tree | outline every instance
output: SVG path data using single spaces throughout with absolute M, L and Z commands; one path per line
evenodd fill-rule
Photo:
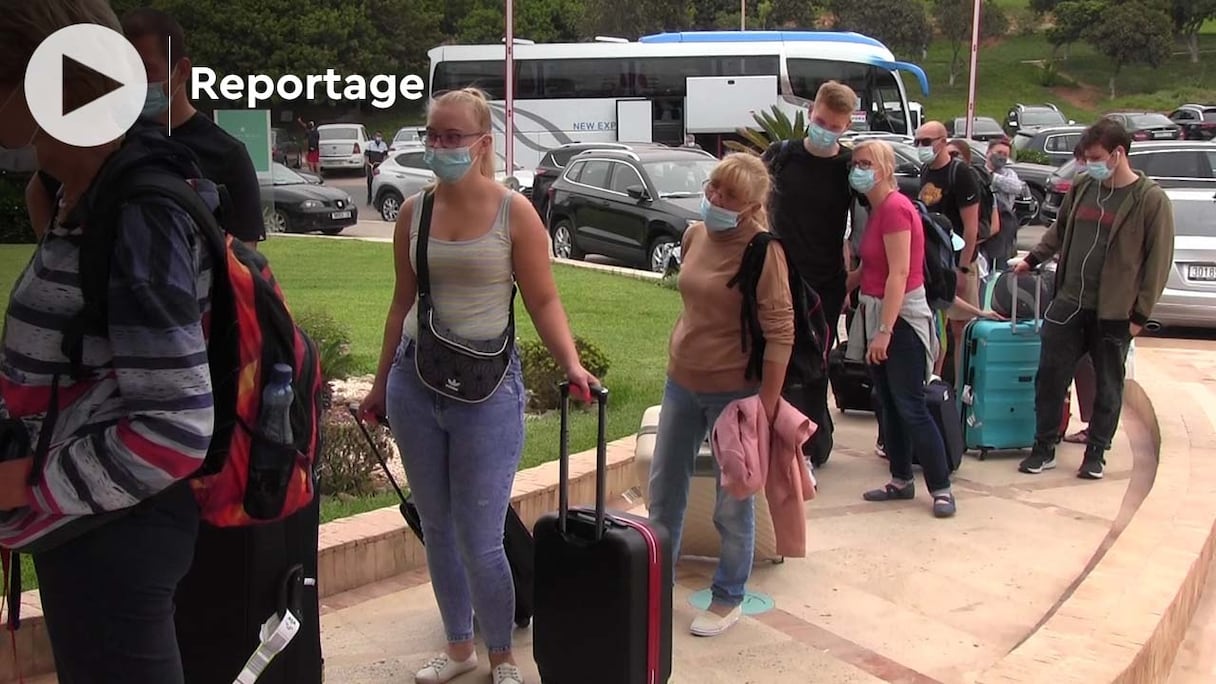
M 1162 7 L 1148 4 L 1142 0 L 1132 0 L 1111 5 L 1102 15 L 1102 21 L 1096 22 L 1086 31 L 1085 39 L 1110 60 L 1113 68 L 1110 80 L 1110 97 L 1114 99 L 1116 80 L 1123 67 L 1129 64 L 1142 63 L 1156 68 L 1168 58 L 1173 44 L 1172 38 L 1173 22 L 1167 11 Z
M 973 13 L 973 0 L 933 0 L 933 12 L 938 31 L 951 47 L 951 61 L 949 67 L 949 84 L 952 88 L 962 70 L 962 45 L 970 43 L 972 33 Z M 1009 22 L 1004 12 L 994 0 L 984 0 L 981 10 L 980 33 L 981 40 L 1003 35 L 1007 31 Z
M 922 0 L 871 0 L 867 2 L 852 2 L 848 0 L 835 0 L 830 8 L 835 17 L 834 26 L 836 30 L 855 31 L 869 35 L 883 42 L 896 54 L 904 57 L 917 54 L 928 41 L 932 31 L 926 6 Z
M 1100 21 L 1107 6 L 1106 0 L 1065 0 L 1057 5 L 1054 10 L 1054 25 L 1047 30 L 1046 36 L 1053 49 L 1053 57 L 1064 47 L 1064 58 L 1068 59 L 1068 49 L 1074 43 L 1082 39 L 1090 26 Z
M 1198 35 L 1201 28 L 1208 19 L 1216 18 L 1216 0 L 1172 0 L 1171 13 L 1175 32 L 1178 38 L 1186 43 L 1190 54 L 1191 63 L 1198 64 L 1200 60 L 1199 55 Z
M 1029 5 L 1030 8 L 1036 15 L 1041 16 L 1045 15 L 1054 11 L 1060 0 L 1030 0 Z

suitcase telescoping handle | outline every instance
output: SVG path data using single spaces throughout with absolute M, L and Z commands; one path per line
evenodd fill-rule
M 348 409 L 365 438 L 369 447 L 376 458 L 390 483 L 402 503 L 406 503 L 406 497 L 391 472 L 384 456 L 381 452 L 360 416 L 358 405 L 352 403 L 348 405 Z M 377 415 L 376 420 L 383 425 L 388 426 L 387 417 Z
M 598 403 L 597 438 L 595 525 L 595 538 L 598 542 L 602 538 L 605 516 L 607 443 L 606 442 L 606 429 L 608 390 L 598 385 L 590 388 Z M 562 535 L 566 534 L 569 503 L 569 406 L 571 385 L 568 381 L 564 381 L 559 385 L 561 395 L 560 408 L 559 483 L 559 528 Z
M 1018 294 L 1018 274 L 1011 269 L 1004 273 L 1009 277 L 1005 278 L 1009 283 L 1011 299 L 1011 311 L 1010 318 L 1012 330 L 1016 333 L 1017 326 Z M 1042 310 L 1041 303 L 1042 277 L 1041 271 L 1036 268 L 1029 272 L 1034 278 L 1035 303 L 1033 320 L 1035 324 L 1035 333 L 1039 334 L 1042 324 L 1042 320 L 1038 313 Z M 986 303 L 990 307 L 990 302 Z

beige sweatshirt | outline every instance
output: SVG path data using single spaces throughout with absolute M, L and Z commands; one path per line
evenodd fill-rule
M 697 392 L 732 392 L 759 385 L 745 379 L 748 357 L 742 345 L 742 296 L 738 288 L 726 286 L 738 271 L 747 244 L 758 231 L 746 226 L 719 233 L 708 231 L 703 223 L 695 223 L 686 230 L 682 248 L 682 261 L 678 283 L 684 308 L 670 338 L 668 375 L 686 389 Z M 794 340 L 793 312 L 786 261 L 781 246 L 774 241 L 770 247 L 757 289 L 758 318 L 766 340 L 764 357 L 766 362 L 788 363 Z

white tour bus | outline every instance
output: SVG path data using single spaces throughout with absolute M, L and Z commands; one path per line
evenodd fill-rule
M 656 142 L 679 146 L 689 132 L 705 150 L 722 155 L 724 139 L 736 139 L 739 127 L 756 127 L 751 113 L 778 106 L 791 116 L 807 107 L 822 82 L 836 80 L 850 85 L 859 95 L 853 129 L 912 135 L 919 124 L 920 107 L 909 100 L 899 71 L 911 72 L 926 95 L 929 88 L 926 75 L 917 65 L 896 61 L 890 50 L 879 41 L 856 33 L 796 31 L 703 31 L 651 35 L 634 42 L 606 37 L 585 43 L 537 44 L 517 39 L 514 51 L 514 160 L 524 168 L 534 167 L 549 148 L 572 142 Z M 445 45 L 429 50 L 431 93 L 473 85 L 485 90 L 492 99 L 498 154 L 504 157 L 505 81 L 505 44 L 491 45 Z

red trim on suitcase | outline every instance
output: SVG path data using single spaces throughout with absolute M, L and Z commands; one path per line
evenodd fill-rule
M 614 521 L 638 531 L 646 541 L 649 552 L 649 581 L 647 653 L 647 679 L 649 684 L 658 684 L 660 639 L 660 618 L 662 611 L 660 603 L 662 572 L 659 544 L 652 530 L 645 523 L 613 516 Z

